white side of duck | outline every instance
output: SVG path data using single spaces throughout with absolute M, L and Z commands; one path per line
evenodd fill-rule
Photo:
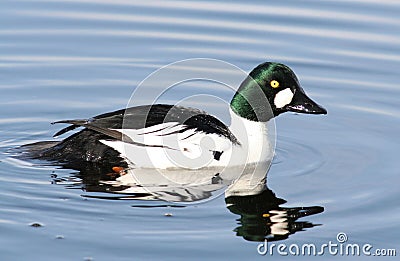
M 231 121 L 230 130 L 238 140 L 240 144 L 235 144 L 225 137 L 216 134 L 210 133 L 199 132 L 193 129 L 182 132 L 178 132 L 186 127 L 176 122 L 169 122 L 160 124 L 146 128 L 134 130 L 132 129 L 118 129 L 116 130 L 126 135 L 135 142 L 146 145 L 140 145 L 118 141 L 101 140 L 102 143 L 113 148 L 136 167 L 165 169 L 170 168 L 181 168 L 196 169 L 207 167 L 235 166 L 244 164 L 270 161 L 273 155 L 271 143 L 268 138 L 268 134 L 267 123 L 251 121 L 239 116 L 230 109 Z M 215 158 L 214 151 L 222 153 L 218 160 Z

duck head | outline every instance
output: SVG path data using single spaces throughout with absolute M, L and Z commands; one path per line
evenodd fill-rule
M 283 64 L 271 62 L 267 62 L 261 64 L 254 68 L 246 79 L 242 83 L 232 100 L 230 105 L 233 111 L 240 116 L 253 121 L 267 121 L 273 117 L 277 116 L 282 113 L 290 111 L 293 112 L 311 114 L 327 114 L 327 110 L 312 100 L 306 95 L 293 71 L 287 66 Z

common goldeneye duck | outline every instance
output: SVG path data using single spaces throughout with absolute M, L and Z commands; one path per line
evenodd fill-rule
M 288 111 L 312 114 L 327 114 L 326 110 L 306 96 L 294 72 L 287 66 L 279 63 L 267 62 L 261 64 L 252 70 L 248 77 L 242 82 L 230 103 L 230 109 L 231 123 L 229 127 L 213 116 L 194 108 L 162 104 L 156 104 L 133 107 L 99 115 L 89 119 L 79 120 L 62 120 L 54 123 L 65 123 L 70 125 L 53 135 L 58 136 L 79 127 L 85 128 L 59 142 L 44 142 L 31 145 L 32 157 L 67 163 L 71 165 L 78 165 L 85 162 L 103 163 L 113 165 L 163 169 L 170 168 L 182 168 L 197 169 L 205 167 L 228 166 L 264 162 L 270 162 L 273 156 L 272 148 L 267 137 L 268 133 L 267 122 L 275 116 Z

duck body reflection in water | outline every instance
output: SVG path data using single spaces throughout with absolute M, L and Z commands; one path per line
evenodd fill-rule
M 88 165 L 80 170 L 80 172 L 71 177 L 64 178 L 54 177 L 53 182 L 71 188 L 81 188 L 87 192 L 83 197 L 111 200 L 137 200 L 141 202 L 137 207 L 189 207 L 193 204 L 209 200 L 225 192 L 225 201 L 227 209 L 235 215 L 239 215 L 237 227 L 233 229 L 237 236 L 249 241 L 258 241 L 262 242 L 266 239 L 269 241 L 282 240 L 299 231 L 317 226 L 309 221 L 298 221 L 298 219 L 323 212 L 324 208 L 320 206 L 298 207 L 282 207 L 287 201 L 277 197 L 274 192 L 267 187 L 265 173 L 254 173 L 255 167 L 248 167 L 243 175 L 244 179 L 232 183 L 232 178 L 236 176 L 238 171 L 244 171 L 238 167 L 230 169 L 231 175 L 220 175 L 221 169 L 184 170 L 186 171 L 168 170 L 163 171 L 165 180 L 151 179 L 159 174 L 153 175 L 156 170 L 146 169 L 132 169 L 138 173 L 134 174 L 129 174 L 125 172 L 117 173 L 107 173 L 107 169 L 92 165 Z M 254 182 L 256 186 L 248 182 L 247 174 L 252 174 L 254 178 L 258 178 L 258 182 Z M 192 178 L 184 180 L 183 176 L 189 176 Z M 141 184 L 138 179 L 146 183 Z M 180 180 L 179 185 L 175 180 Z M 150 202 L 147 206 L 144 202 Z

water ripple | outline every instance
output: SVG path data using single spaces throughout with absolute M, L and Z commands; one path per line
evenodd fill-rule
M 311 174 L 320 168 L 324 163 L 324 159 L 321 152 L 317 149 L 301 142 L 293 138 L 281 136 L 278 139 L 278 141 L 273 162 L 273 165 L 271 169 L 272 175 L 285 176 L 295 176 L 306 175 Z
M 86 4 L 122 6 L 148 7 L 152 8 L 179 9 L 210 12 L 243 14 L 258 15 L 277 15 L 287 17 L 292 17 L 310 19 L 315 21 L 317 19 L 326 19 L 354 22 L 366 21 L 375 23 L 390 24 L 397 24 L 397 19 L 370 14 L 368 15 L 358 14 L 353 11 L 355 10 L 341 12 L 325 10 L 320 8 L 314 7 L 313 9 L 300 7 L 292 8 L 286 6 L 272 5 L 265 6 L 248 3 L 244 4 L 236 3 L 231 3 L 228 5 L 224 3 L 201 1 L 193 1 L 189 2 L 179 1 L 152 1 L 136 2 L 125 0 L 117 0 L 112 2 L 105 0 L 63 0 L 64 3 L 73 3 Z M 383 4 L 395 6 L 399 6 L 399 4 L 394 1 L 380 1 L 379 4 Z M 41 0 L 36 2 L 55 2 L 53 1 Z M 357 2 L 353 0 L 354 1 L 346 1 L 346 4 Z M 375 3 L 370 0 L 369 3 Z
M 367 41 L 385 44 L 389 43 L 394 44 L 400 43 L 400 38 L 397 36 L 385 34 L 380 31 L 374 32 L 363 32 L 350 28 L 342 29 L 320 28 L 311 26 L 283 25 L 249 22 L 239 21 L 241 22 L 211 19 L 181 18 L 157 16 L 124 15 L 118 14 L 80 12 L 52 11 L 48 13 L 43 13 L 44 10 L 30 11 L 21 11 L 18 13 L 22 16 L 46 17 L 56 19 L 74 19 L 93 20 L 100 21 L 146 23 L 164 25 L 181 25 L 195 27 L 203 27 L 238 30 L 275 33 L 293 35 L 301 35 L 310 37 L 327 38 L 358 41 Z M 256 43 L 261 44 L 261 42 L 253 39 L 223 35 L 195 34 L 187 32 L 183 34 L 175 32 L 165 32 L 160 30 L 156 32 L 127 30 L 123 31 L 97 30 L 97 32 L 92 30 L 77 30 L 72 31 L 78 34 L 123 36 L 138 37 L 146 37 L 150 38 L 154 37 L 167 38 L 190 39 L 200 41 L 213 41 L 218 42 L 222 41 L 238 43 Z M 5 30 L 1 30 L 0 34 L 23 34 L 25 31 Z M 60 33 L 59 30 L 55 31 L 47 30 L 40 30 L 36 33 L 47 34 L 55 34 Z M 71 34 L 70 30 L 61 29 L 64 34 Z M 392 21 L 397 26 L 398 19 Z M 33 34 L 35 30 L 29 30 L 28 33 Z

